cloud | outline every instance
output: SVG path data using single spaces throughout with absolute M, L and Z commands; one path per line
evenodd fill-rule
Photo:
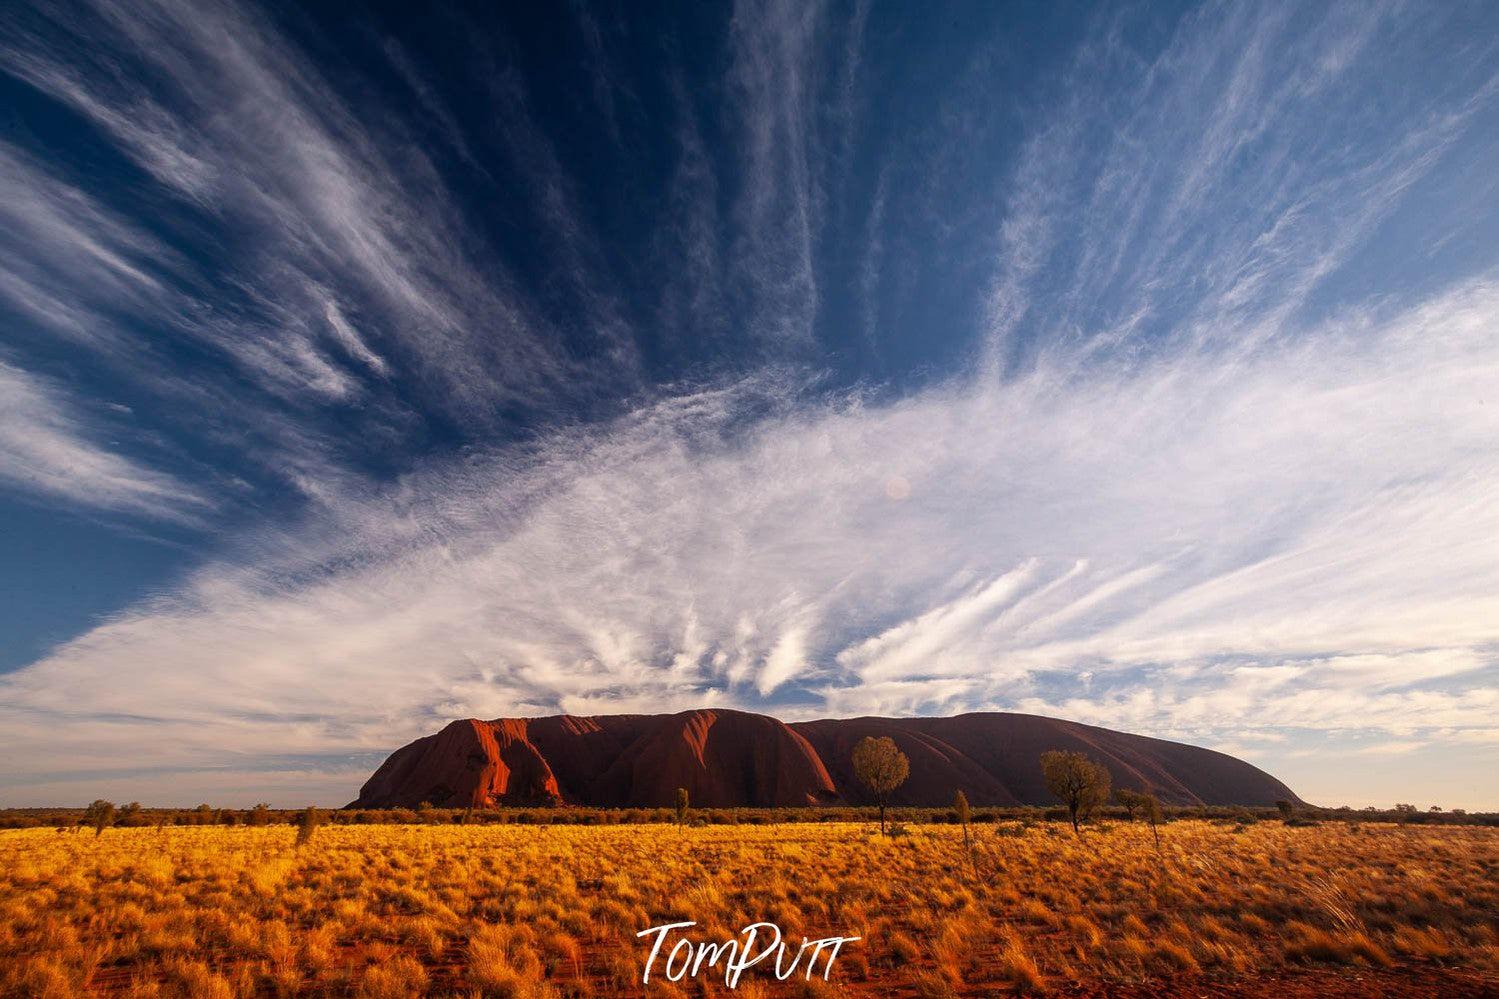
M 224 808 L 250 808 L 262 801 L 285 807 L 302 807 L 312 803 L 336 807 L 346 803 L 350 787 L 357 789 L 379 763 L 378 759 L 331 766 L 326 769 L 286 769 L 264 768 L 249 770 L 222 768 L 213 770 L 181 771 L 163 775 L 130 771 L 118 773 L 95 772 L 39 782 L 0 783 L 0 793 L 12 800 L 26 800 L 78 807 L 100 797 L 122 803 L 143 798 L 142 781 L 169 777 L 154 795 L 145 795 L 147 806 L 191 808 L 204 801 Z
M 206 510 L 209 501 L 173 477 L 101 446 L 98 429 L 69 405 L 56 386 L 0 361 L 0 480 L 24 492 L 50 500 L 61 500 L 78 507 L 177 521 L 191 521 Z
M 817 142 L 821 117 L 816 99 L 821 78 L 819 31 L 826 29 L 827 10 L 821 5 L 777 1 L 736 4 L 730 30 L 733 66 L 729 76 L 737 92 L 745 181 L 738 207 L 736 257 L 748 279 L 746 306 L 753 314 L 751 333 L 771 341 L 811 342 L 819 295 L 815 256 L 823 209 L 823 151 Z
M 1118 20 L 1101 19 L 1071 59 L 1059 101 L 1040 108 L 999 200 L 996 262 L 985 310 L 990 365 L 1022 364 L 1038 353 L 1089 344 L 1092 357 L 1127 359 L 1207 338 L 1242 348 L 1297 328 L 1300 314 L 1399 208 L 1406 191 L 1436 170 L 1492 103 L 1495 79 L 1482 82 L 1464 98 L 1409 89 L 1391 102 L 1391 128 L 1359 116 L 1382 60 L 1392 58 L 1391 34 L 1420 35 L 1396 5 L 1380 4 L 1303 15 L 1209 3 L 1185 18 L 1159 52 L 1127 47 Z
M 90 345 L 105 352 L 119 350 L 118 333 L 110 316 L 121 311 L 154 309 L 169 295 L 156 268 L 173 260 L 171 250 L 68 182 L 50 175 L 41 164 L 8 144 L 0 142 L 0 245 L 6 249 L 5 263 L 0 266 L 0 296 L 20 312 L 76 344 Z
M 502 452 L 407 478 L 391 490 L 330 496 L 324 516 L 300 528 L 245 538 L 242 558 L 203 568 L 181 592 L 133 609 L 3 681 L 8 755 L 43 774 L 53 764 L 30 747 L 45 732 L 66 734 L 73 766 L 100 764 L 122 752 L 110 718 L 150 719 L 152 745 L 131 750 L 161 765 L 197 765 L 225 754 L 369 750 L 414 736 L 453 716 L 600 710 L 621 704 L 770 706 L 786 715 L 1010 706 L 1165 734 L 1296 728 L 1488 731 L 1499 692 L 1492 649 L 1499 636 L 1499 512 L 1494 506 L 1499 409 L 1483 401 L 1484 374 L 1499 364 L 1499 283 L 1485 278 L 1384 319 L 1346 318 L 1247 356 L 1185 355 L 1134 370 L 1040 366 L 1023 378 L 945 385 L 887 405 L 851 398 L 809 409 L 773 379 L 675 399 L 597 431 L 558 435 L 531 453 Z M 910 482 L 910 496 L 895 500 L 885 488 L 892 474 Z M 776 414 L 745 427 L 742 414 L 768 408 Z M 1057 670 L 1072 677 L 1052 696 Z
M 1199 9 L 1158 37 L 1108 16 L 1089 29 L 1049 100 L 1022 121 L 992 108 L 992 46 L 979 39 L 959 77 L 964 114 L 934 113 L 907 147 L 885 135 L 909 122 L 875 51 L 889 34 L 879 9 L 740 4 L 726 28 L 723 79 L 687 77 L 688 59 L 665 68 L 660 183 L 608 194 L 667 206 L 623 225 L 650 250 L 622 269 L 564 136 L 548 131 L 516 66 L 478 40 L 474 60 L 501 124 L 469 131 L 442 78 L 414 49 L 380 43 L 411 114 L 366 114 L 348 65 L 326 73 L 267 19 L 232 4 L 161 1 L 130 11 L 84 3 L 72 17 L 15 18 L 0 65 L 80 120 L 142 177 L 103 191 L 78 162 L 0 147 L 0 297 L 27 322 L 18 366 L 0 368 L 9 420 L 0 474 L 20 488 L 116 511 L 180 519 L 220 498 L 104 447 L 107 425 L 70 403 L 28 352 L 86 358 L 214 464 L 226 451 L 308 500 L 294 517 L 241 519 L 181 586 L 137 603 L 0 682 L 0 747 L 11 788 L 62 788 L 129 755 L 156 774 L 283 768 L 283 754 L 376 753 L 458 716 L 667 709 L 712 703 L 770 709 L 786 717 L 1017 708 L 1297 758 L 1318 730 L 1357 748 L 1373 732 L 1399 745 L 1486 747 L 1494 730 L 1499 574 L 1499 399 L 1499 281 L 1483 248 L 1439 276 L 1413 265 L 1385 286 L 1378 251 L 1411 199 L 1458 184 L 1449 159 L 1488 151 L 1494 80 L 1410 87 L 1371 102 L 1369 84 L 1400 45 L 1438 50 L 1404 11 Z M 646 142 L 616 32 L 579 11 L 589 87 L 615 152 Z M 873 356 L 975 348 L 988 362 L 871 386 L 840 365 L 853 329 Z M 526 253 L 506 256 L 466 210 L 449 164 L 514 212 Z M 128 363 L 144 345 L 193 357 L 190 376 Z M 223 255 L 190 252 L 206 229 Z M 526 438 L 497 430 L 519 411 Z
M 183 259 L 160 251 L 180 230 L 144 238 L 145 226 L 130 230 L 131 249 L 171 273 L 170 287 L 129 309 L 132 315 L 211 343 L 272 392 L 343 401 L 359 394 L 362 374 L 384 377 L 391 355 L 445 389 L 449 417 L 472 427 L 490 427 L 500 406 L 545 405 L 570 394 L 587 373 L 556 348 L 559 342 L 497 257 L 470 231 L 433 163 L 400 133 L 400 120 L 364 118 L 267 19 L 228 3 L 185 5 L 163 0 L 124 13 L 105 3 L 38 20 L 17 20 L 11 40 L 0 48 L 0 66 L 90 122 L 177 202 L 161 222 L 183 217 L 233 235 L 232 254 L 208 281 Z M 123 255 L 94 253 L 93 265 L 113 286 L 150 279 Z M 92 245 L 70 238 L 67 255 L 33 244 L 25 257 L 62 269 Z M 34 181 L 9 204 L 48 205 Z M 99 211 L 88 232 L 112 232 Z M 411 61 L 397 52 L 398 72 L 415 73 Z M 356 342 L 349 337 L 355 312 L 363 319 Z M 417 95 L 428 108 L 438 98 L 427 90 Z M 66 186 L 65 169 L 46 182 Z

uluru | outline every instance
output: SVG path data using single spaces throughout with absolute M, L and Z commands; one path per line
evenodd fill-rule
M 975 806 L 1054 805 L 1041 779 L 1039 756 L 1050 749 L 1080 750 L 1107 766 L 1117 787 L 1152 787 L 1167 804 L 1268 806 L 1279 800 L 1301 801 L 1285 784 L 1249 763 L 1209 749 L 1036 715 L 992 712 L 943 717 L 833 719 L 788 723 L 766 715 L 718 708 L 657 715 L 638 714 L 461 720 L 396 750 L 364 785 L 352 808 L 414 807 L 422 803 L 451 808 L 514 806 L 659 807 L 671 805 L 677 787 L 686 788 L 694 805 L 705 807 L 781 807 L 872 804 L 873 798 L 854 778 L 850 760 L 854 745 L 865 736 L 890 736 L 910 761 L 910 776 L 889 799 L 896 806 L 945 807 L 960 788 Z

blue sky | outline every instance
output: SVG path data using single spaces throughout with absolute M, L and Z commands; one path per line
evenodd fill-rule
M 510 12 L 152 2 L 6 5 L 0 31 L 0 805 L 80 803 L 101 795 L 157 803 L 343 803 L 387 751 L 456 717 L 742 706 L 790 718 L 1004 709 L 1044 713 L 1221 748 L 1262 765 L 1320 803 L 1499 806 L 1499 171 L 1499 10 L 1491 4 L 956 4 L 514 5 Z

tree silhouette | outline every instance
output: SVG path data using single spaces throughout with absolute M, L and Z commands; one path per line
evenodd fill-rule
M 909 761 L 890 737 L 865 737 L 853 748 L 852 759 L 855 776 L 875 797 L 878 805 L 881 834 L 885 835 L 885 808 L 889 795 L 904 782 L 909 774 Z

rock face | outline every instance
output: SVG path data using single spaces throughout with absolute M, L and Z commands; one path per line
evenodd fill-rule
M 1042 782 L 1038 757 L 1049 749 L 1071 749 L 1087 753 L 1110 769 L 1116 787 L 1155 787 L 1164 803 L 1267 806 L 1279 799 L 1300 801 L 1283 783 L 1248 763 L 1210 750 L 1045 717 L 1005 713 L 983 713 L 944 718 L 855 718 L 792 723 L 741 711 L 710 709 L 663 715 L 552 716 L 543 718 L 457 721 L 394 752 L 364 786 L 351 808 L 413 807 L 424 801 L 439 807 L 554 805 L 605 807 L 670 807 L 677 787 L 687 787 L 693 805 L 703 807 L 769 807 L 873 803 L 850 769 L 853 745 L 866 736 L 891 736 L 910 761 L 910 776 L 891 798 L 895 805 L 946 807 L 960 788 L 974 805 L 1055 805 Z
M 561 789 L 550 765 L 529 739 L 530 720 L 504 719 L 491 722 L 468 720 L 453 722 L 435 735 L 421 738 L 394 753 L 362 788 L 360 802 L 380 802 L 376 807 L 417 804 L 423 801 L 453 807 L 502 802 L 520 805 L 558 804 L 563 800 Z
M 896 805 L 936 807 L 950 805 L 954 789 L 962 788 L 973 805 L 1054 805 L 1057 801 L 1044 787 L 1039 762 L 1042 753 L 1056 749 L 1081 751 L 1109 768 L 1115 788 L 1154 787 L 1161 801 L 1172 804 L 1268 806 L 1281 799 L 1300 804 L 1300 799 L 1273 776 L 1235 757 L 1207 749 L 1047 717 L 1006 713 L 979 713 L 948 717 L 896 719 L 864 718 L 797 723 L 790 726 L 805 737 L 825 762 L 844 800 L 851 804 L 873 804 L 873 799 L 854 778 L 851 767 L 852 747 L 865 736 L 890 736 L 910 761 L 910 775 L 890 800 Z

